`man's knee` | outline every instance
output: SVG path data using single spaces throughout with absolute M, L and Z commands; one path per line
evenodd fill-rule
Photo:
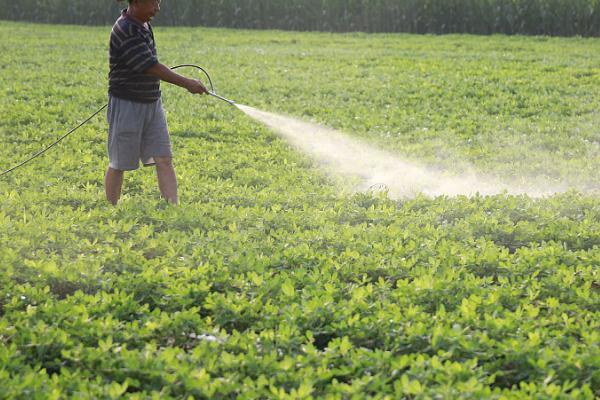
M 124 170 L 122 170 L 116 169 L 110 166 L 107 169 L 107 175 L 116 176 L 121 176 L 124 174 Z
M 155 162 L 157 167 L 164 168 L 172 167 L 173 166 L 172 161 L 172 157 L 154 157 Z

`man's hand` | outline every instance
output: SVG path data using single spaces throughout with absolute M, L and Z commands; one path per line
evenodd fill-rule
M 176 85 L 187 89 L 191 93 L 204 94 L 209 92 L 204 85 L 200 81 L 193 79 L 185 77 L 174 72 L 169 68 L 163 64 L 158 63 L 144 71 L 148 74 L 159 77 L 162 80 Z
M 208 91 L 204 85 L 198 80 L 192 79 L 188 79 L 188 82 L 185 87 L 190 93 L 197 94 L 206 94 L 209 92 Z

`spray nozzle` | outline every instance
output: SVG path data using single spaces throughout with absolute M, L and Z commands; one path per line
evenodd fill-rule
M 228 103 L 233 106 L 237 105 L 236 104 L 234 101 L 230 100 L 219 95 L 214 92 L 209 91 L 208 94 L 219 99 Z

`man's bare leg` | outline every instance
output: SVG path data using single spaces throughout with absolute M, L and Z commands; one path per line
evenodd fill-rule
M 177 181 L 171 157 L 154 157 L 156 164 L 156 168 L 158 183 L 161 195 L 170 202 L 174 204 L 178 204 L 177 187 Z
M 119 199 L 121 194 L 121 190 L 123 181 L 124 171 L 118 170 L 108 167 L 105 177 L 105 184 L 106 198 L 111 204 L 116 205 Z

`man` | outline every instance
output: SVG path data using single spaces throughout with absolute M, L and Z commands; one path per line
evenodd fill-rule
M 149 23 L 160 10 L 160 0 L 128 0 L 128 6 L 114 24 L 110 37 L 110 46 L 109 101 L 107 115 L 109 127 L 108 143 L 109 165 L 105 178 L 106 197 L 109 202 L 116 205 L 120 197 L 124 171 L 134 170 L 138 168 L 140 159 L 145 166 L 155 165 L 159 189 L 163 198 L 174 204 L 178 202 L 176 177 L 172 162 L 171 142 L 161 101 L 160 82 L 162 80 L 182 87 L 193 93 L 200 94 L 207 93 L 207 89 L 200 81 L 187 78 L 176 73 L 158 61 L 152 28 Z

